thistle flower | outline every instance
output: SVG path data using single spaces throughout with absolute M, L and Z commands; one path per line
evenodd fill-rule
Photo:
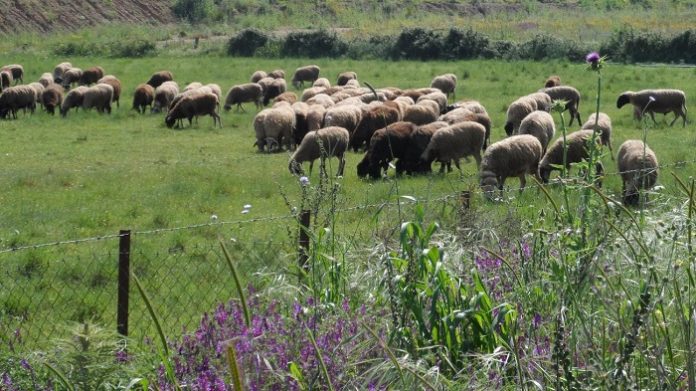
M 595 64 L 600 61 L 600 56 L 598 52 L 590 52 L 586 57 L 586 62 L 590 63 L 591 64 Z
M 602 56 L 597 52 L 592 51 L 594 52 L 592 52 L 587 55 L 585 59 L 588 64 L 588 70 L 598 71 L 601 69 L 605 59 L 606 59 L 606 56 Z

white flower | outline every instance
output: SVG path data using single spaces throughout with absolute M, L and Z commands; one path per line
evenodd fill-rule
M 391 162 L 388 163 L 389 167 L 391 167 L 392 169 L 396 169 L 395 165 Z
M 214 222 L 218 220 L 218 216 L 216 214 L 212 214 L 210 217 L 210 219 Z
M 250 204 L 246 204 L 242 207 L 245 209 L 249 209 L 253 206 Z
M 303 176 L 299 178 L 299 181 L 302 187 L 307 186 L 310 184 L 309 178 L 305 176 Z
M 649 101 L 651 102 L 655 102 L 656 99 L 652 96 L 649 96 Z
M 249 210 L 248 209 L 244 209 L 240 212 L 243 214 L 248 214 L 249 212 Z

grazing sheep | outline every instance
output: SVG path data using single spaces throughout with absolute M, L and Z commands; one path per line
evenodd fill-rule
M 399 121 L 399 113 L 397 109 L 384 105 L 380 105 L 370 109 L 362 115 L 362 117 L 355 129 L 351 134 L 349 147 L 356 151 L 365 144 L 365 148 L 366 150 L 372 136 L 377 129 L 383 128 L 395 122 Z
M 557 86 L 555 87 L 545 88 L 539 91 L 548 94 L 552 100 L 562 100 L 567 102 L 565 107 L 570 113 L 571 119 L 568 125 L 571 126 L 576 119 L 579 126 L 581 122 L 580 118 L 579 107 L 581 96 L 578 90 L 570 86 Z
M 473 100 L 462 100 L 455 103 L 446 107 L 444 113 L 451 111 L 458 108 L 463 108 L 475 113 L 484 114 L 488 116 L 488 113 L 486 109 L 479 101 Z
M 20 82 L 24 83 L 23 82 L 23 78 L 24 72 L 23 66 L 19 64 L 13 64 L 9 65 L 6 65 L 1 68 L 0 69 L 2 71 L 10 71 L 14 80 L 15 84 L 17 84 Z
M 157 72 L 152 75 L 146 83 L 156 89 L 164 83 L 173 81 L 174 77 L 172 72 L 167 70 L 163 70 Z
M 285 78 L 285 74 L 284 70 L 280 69 L 276 69 L 268 73 L 268 77 L 270 77 L 276 79 L 283 79 Z
M 201 82 L 192 82 L 185 86 L 185 87 L 182 92 L 186 92 L 196 90 L 204 86 L 203 85 Z
M 422 125 L 436 121 L 439 115 L 439 107 L 436 102 L 429 100 L 424 100 L 407 108 L 403 116 L 403 121 L 411 122 L 417 125 Z
M 357 167 L 357 172 L 359 177 L 364 177 L 368 175 L 374 179 L 380 178 L 383 170 L 386 171 L 391 160 L 406 158 L 410 142 L 410 137 L 417 127 L 415 124 L 408 122 L 397 122 L 375 132 L 372 138 L 367 152 L 362 160 Z M 400 169 L 405 168 L 399 164 Z
M 335 106 L 335 102 L 333 101 L 331 97 L 325 94 L 317 94 L 311 98 L 306 101 L 307 104 L 311 106 L 314 105 L 320 105 L 327 109 L 331 107 Z
M 41 103 L 41 96 L 44 90 L 45 89 L 43 85 L 37 82 L 33 82 L 27 85 L 33 89 L 34 89 L 35 93 L 35 102 L 40 103 Z
M 589 158 L 589 143 L 592 139 L 594 133 L 592 129 L 585 129 L 571 133 L 566 136 L 566 144 L 567 148 L 566 157 L 566 168 L 569 169 L 572 163 L 576 163 L 581 162 Z M 564 158 L 564 142 L 563 137 L 560 137 L 548 148 L 539 165 L 539 173 L 541 180 L 545 183 L 549 182 L 550 175 L 553 170 L 557 170 L 559 166 L 563 166 Z M 598 160 L 595 165 L 596 175 L 599 178 L 603 172 L 603 164 Z M 594 141 L 599 142 L 599 137 L 596 137 Z
M 339 160 L 339 166 L 337 172 L 337 176 L 343 176 L 345 161 L 344 155 L 348 146 L 349 134 L 346 129 L 339 127 L 328 127 L 307 133 L 289 161 L 289 169 L 292 174 L 297 175 L 304 175 L 301 164 L 306 161 L 310 162 L 309 174 L 311 176 L 314 160 L 321 159 L 321 169 L 323 174 L 326 174 L 325 167 L 325 161 L 327 157 L 336 156 Z
M 258 81 L 268 76 L 266 72 L 261 70 L 258 70 L 254 72 L 251 77 L 250 80 L 251 83 L 258 83 Z
M 80 68 L 70 68 L 63 73 L 61 84 L 66 89 L 70 88 L 74 84 L 79 82 L 82 76 L 83 72 Z
M 75 108 L 77 109 L 82 106 L 85 92 L 87 91 L 88 87 L 84 86 L 79 86 L 67 92 L 65 96 L 61 105 L 60 113 L 62 117 L 65 117 L 71 108 Z
M 304 102 L 295 102 L 290 105 L 295 113 L 296 122 L 295 120 L 295 129 L 293 135 L 295 145 L 299 145 L 306 134 L 309 132 L 307 119 L 307 115 L 309 111 L 309 106 Z
M 87 69 L 83 71 L 81 76 L 79 79 L 79 85 L 84 85 L 88 86 L 92 84 L 98 83 L 98 81 L 104 77 L 104 72 L 103 68 L 99 66 L 95 66 Z
M 561 82 L 560 77 L 561 76 L 553 75 L 547 78 L 544 84 L 544 87 L 547 88 L 561 86 Z
M 656 124 L 654 113 L 659 113 L 666 114 L 672 112 L 676 115 L 670 125 L 671 127 L 679 117 L 683 117 L 683 126 L 685 127 L 687 121 L 686 116 L 687 111 L 686 104 L 686 98 L 683 91 L 675 89 L 649 89 L 636 92 L 628 91 L 622 93 L 617 100 L 617 108 L 621 108 L 629 102 L 634 106 L 634 111 L 640 119 L 643 112 L 649 113 L 654 123 Z
M 601 112 L 599 114 L 598 121 L 596 118 L 596 113 L 593 113 L 589 116 L 587 121 L 582 125 L 581 129 L 594 129 L 597 123 L 597 128 L 600 132 L 600 141 L 602 145 L 607 145 L 611 153 L 610 155 L 612 160 L 614 160 L 612 145 L 611 143 L 612 125 L 610 117 L 606 114 Z
M 72 68 L 72 64 L 69 62 L 64 62 L 57 65 L 56 66 L 53 71 L 53 79 L 55 83 L 57 83 L 62 84 L 63 78 L 64 73 L 68 70 Z
M 408 90 L 403 90 L 401 95 L 399 96 L 402 97 L 406 97 L 411 98 L 415 103 L 419 97 L 426 94 L 425 92 L 420 91 L 416 89 L 406 89 Z
M 106 75 L 97 81 L 98 84 L 102 84 L 102 83 L 111 85 L 113 89 L 113 93 L 112 102 L 115 102 L 117 105 L 117 107 L 120 107 L 120 97 L 122 88 L 121 83 L 119 79 L 112 75 Z
M 445 113 L 448 105 L 447 97 L 445 94 L 438 91 L 439 92 L 428 93 L 430 94 L 423 95 L 419 97 L 416 103 L 420 102 L 424 100 L 430 100 L 434 101 L 438 104 L 439 108 L 439 114 Z
M 348 71 L 347 72 L 343 72 L 338 75 L 336 84 L 339 86 L 344 86 L 351 80 L 357 80 L 357 72 Z
M 312 83 L 319 78 L 320 68 L 316 65 L 310 65 L 298 68 L 297 68 L 293 76 L 292 80 L 292 84 L 295 88 L 299 88 L 304 85 L 305 80 Z
M 280 102 L 270 109 L 265 109 L 256 115 L 254 122 L 254 127 L 257 139 L 256 144 L 260 152 L 264 152 L 268 143 L 268 152 L 280 151 L 281 144 L 285 146 L 288 151 L 294 142 L 293 133 L 296 126 L 296 116 L 292 106 L 285 102 Z
M 10 87 L 12 84 L 13 79 L 12 75 L 10 71 L 0 71 L 0 91 Z
M 326 93 L 325 92 L 327 88 L 325 87 L 314 87 L 314 86 L 304 90 L 300 98 L 301 101 L 305 102 L 307 101 L 318 94 L 322 93 Z
M 264 93 L 263 104 L 266 107 L 270 102 L 272 100 L 286 91 L 287 88 L 285 80 L 281 78 L 272 79 L 270 83 L 266 85 L 267 86 L 262 85 Z M 258 83 L 261 84 L 261 82 Z
M 326 111 L 326 107 L 319 105 L 309 105 L 306 118 L 308 131 L 319 130 L 322 126 L 322 125 Z
M 485 197 L 492 200 L 497 187 L 502 197 L 504 183 L 508 177 L 520 177 L 520 193 L 524 190 L 526 183 L 526 174 L 532 174 L 538 177 L 537 170 L 542 154 L 542 147 L 538 139 L 530 135 L 514 135 L 492 144 L 487 148 L 482 160 L 480 168 L 480 185 Z
M 650 190 L 655 184 L 659 174 L 657 157 L 653 151 L 640 140 L 626 140 L 620 147 L 618 153 L 618 168 L 623 181 L 622 194 L 623 204 L 631 206 L 637 206 L 640 202 L 640 194 L 641 190 Z M 645 193 L 645 200 L 647 203 L 648 197 Z
M 457 79 L 456 75 L 449 73 L 442 75 L 436 76 L 431 82 L 431 87 L 436 88 L 443 92 L 448 98 L 451 93 L 455 99 L 456 98 L 455 89 L 456 89 Z
M 490 141 L 490 137 L 492 125 L 491 120 L 487 113 L 473 112 L 466 108 L 458 108 L 440 116 L 438 121 L 444 121 L 451 125 L 459 122 L 468 121 L 473 121 L 482 125 L 486 130 L 486 134 L 483 146 L 483 151 L 487 148 Z
M 113 101 L 114 89 L 110 84 L 102 83 L 88 88 L 84 93 L 82 108 L 86 110 L 88 109 L 95 108 L 100 113 L 106 112 L 110 114 L 111 112 L 111 102 Z
M 54 78 L 52 74 L 50 73 L 43 73 L 39 80 L 37 81 L 40 83 L 45 87 L 47 87 L 52 84 L 54 84 Z
M 330 88 L 331 86 L 330 81 L 326 78 L 322 78 L 319 78 L 313 82 L 312 87 L 317 87 Z
M 213 117 L 215 127 L 218 123 L 221 128 L 222 126 L 220 117 L 216 111 L 219 105 L 219 101 L 217 97 L 214 93 L 202 91 L 197 91 L 185 95 L 167 114 L 165 118 L 165 124 L 171 129 L 179 119 L 187 118 L 191 127 L 193 117 L 204 115 L 209 115 Z
M 210 83 L 203 86 L 206 87 L 210 89 L 218 98 L 219 102 L 222 98 L 222 92 L 221 88 L 218 84 L 214 83 Z
M 225 111 L 229 111 L 233 105 L 237 105 L 237 110 L 245 111 L 242 106 L 242 103 L 250 102 L 254 102 L 257 108 L 258 109 L 262 107 L 263 93 L 262 87 L 256 83 L 247 83 L 231 87 L 227 94 L 224 106 Z
M 287 102 L 291 104 L 291 105 L 297 102 L 297 96 L 294 92 L 288 91 L 285 92 L 277 96 L 274 100 L 274 104 L 278 102 Z
M 166 81 L 159 86 L 155 88 L 155 92 L 154 103 L 151 110 L 152 113 L 156 113 L 161 111 L 164 109 L 168 109 L 170 104 L 179 93 L 179 88 L 177 83 L 173 81 Z
M 349 79 L 343 87 L 347 89 L 351 89 L 360 88 L 360 84 L 358 80 L 356 79 L 351 79 L 350 81 Z
M 145 83 L 138 85 L 134 93 L 133 102 L 133 109 L 144 115 L 147 106 L 152 107 L 155 97 L 155 89 L 149 84 Z
M 548 145 L 553 138 L 555 133 L 555 124 L 552 116 L 546 111 L 537 110 L 532 112 L 523 119 L 518 130 L 518 134 L 529 134 L 537 138 L 541 142 L 543 153 L 545 153 Z
M 533 93 L 528 95 L 527 96 L 535 101 L 537 106 L 537 110 L 540 110 L 548 112 L 550 111 L 552 105 L 552 101 L 551 97 L 547 94 L 542 92 Z
M 20 108 L 24 110 L 28 108 L 32 114 L 34 113 L 36 104 L 36 93 L 33 87 L 25 85 L 18 85 L 20 86 L 9 87 L 3 90 L 2 94 L 0 94 L 0 118 L 6 118 L 10 113 L 13 119 L 17 119 L 17 112 Z
M 421 158 L 429 167 L 433 161 L 437 161 L 441 163 L 440 173 L 445 172 L 445 167 L 450 167 L 450 162 L 454 161 L 456 167 L 461 171 L 459 160 L 473 155 L 478 168 L 481 162 L 481 152 L 485 140 L 486 130 L 481 124 L 471 121 L 464 121 L 437 130 L 433 135 L 427 147 L 421 156 Z
M 327 109 L 322 126 L 323 127 L 337 126 L 342 127 L 348 130 L 351 135 L 354 132 L 361 120 L 362 116 L 362 111 L 360 107 L 353 105 L 343 105 L 341 106 L 335 106 Z
M 49 114 L 54 115 L 56 106 L 60 108 L 63 100 L 63 95 L 64 89 L 59 85 L 54 83 L 45 88 L 41 96 L 41 102 L 45 109 Z
M 431 167 L 430 162 L 426 163 L 421 157 L 428 146 L 433 135 L 437 130 L 448 126 L 449 124 L 443 121 L 436 121 L 419 127 L 411 133 L 410 140 L 405 153 L 405 156 L 397 161 L 396 168 L 397 172 L 405 172 L 408 174 L 413 174 L 426 173 L 431 171 Z
M 519 98 L 511 103 L 506 112 L 506 122 L 504 128 L 507 135 L 509 136 L 517 133 L 521 122 L 525 117 L 537 109 L 537 105 L 535 100 L 527 95 Z

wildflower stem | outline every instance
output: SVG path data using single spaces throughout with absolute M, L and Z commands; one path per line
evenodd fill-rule
M 315 351 L 315 353 L 319 362 L 322 373 L 326 381 L 329 390 L 333 391 L 333 386 L 324 361 L 322 355 L 321 351 L 318 346 L 312 332 L 309 328 L 305 326 L 307 333 Z
M 222 248 L 225 259 L 229 267 L 234 279 L 235 284 L 241 303 L 245 319 L 245 323 L 248 328 L 251 324 L 250 319 L 250 314 L 246 302 L 245 296 L 235 267 L 231 257 L 224 243 L 220 239 L 220 244 Z

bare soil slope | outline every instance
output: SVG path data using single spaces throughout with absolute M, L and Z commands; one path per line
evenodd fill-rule
M 112 22 L 144 24 L 149 23 L 170 23 L 176 20 L 170 8 L 172 0 L 0 0 L 0 33 L 11 33 L 21 31 L 36 31 L 47 32 L 53 30 L 72 29 Z

